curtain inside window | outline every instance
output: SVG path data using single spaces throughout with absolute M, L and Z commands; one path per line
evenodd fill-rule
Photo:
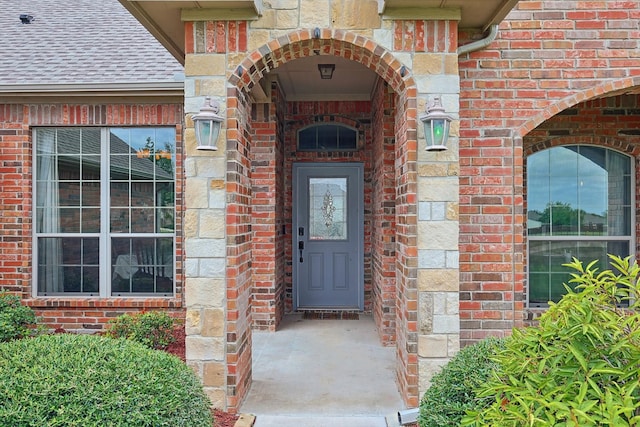
M 608 176 L 608 225 L 609 235 L 620 236 L 630 234 L 630 229 L 628 225 L 630 222 L 630 200 L 627 195 L 630 191 L 630 163 L 629 158 L 621 154 L 615 153 L 610 153 L 607 166 Z
M 59 192 L 58 183 L 58 166 L 56 152 L 56 134 L 54 129 L 44 129 L 37 132 L 37 145 L 38 149 L 37 164 L 36 212 L 37 212 L 36 224 L 39 233 L 49 233 L 54 234 L 60 232 Z M 38 243 L 39 283 L 45 283 L 45 292 L 51 292 L 55 293 L 64 291 L 62 259 L 62 246 L 60 237 L 53 238 L 41 238 Z

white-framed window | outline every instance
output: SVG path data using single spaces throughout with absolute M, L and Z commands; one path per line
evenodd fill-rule
M 563 265 L 575 257 L 585 264 L 598 259 L 597 267 L 601 270 L 610 268 L 608 254 L 625 257 L 633 253 L 634 196 L 633 163 L 632 158 L 619 152 L 602 147 L 585 145 L 569 145 L 550 148 L 530 155 L 527 159 L 527 219 L 528 251 L 528 306 L 533 307 L 544 307 L 551 301 L 557 302 L 566 292 L 563 283 L 569 284 L 571 270 Z
M 170 296 L 174 295 L 175 259 L 175 158 L 176 136 L 174 127 L 99 128 L 95 127 L 34 127 L 34 293 L 39 296 Z

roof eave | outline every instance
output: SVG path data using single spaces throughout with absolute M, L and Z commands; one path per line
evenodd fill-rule
M 0 101 L 36 100 L 63 98 L 67 100 L 73 98 L 91 98 L 92 101 L 116 98 L 120 100 L 124 99 L 141 100 L 157 99 L 166 102 L 180 102 L 184 97 L 184 82 L 179 82 L 157 83 L 127 83 L 93 84 L 32 84 L 0 85 Z

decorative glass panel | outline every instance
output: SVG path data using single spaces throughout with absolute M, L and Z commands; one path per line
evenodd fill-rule
M 315 240 L 347 240 L 347 178 L 310 178 L 309 183 L 309 190 L 310 210 L 309 208 L 310 239 Z

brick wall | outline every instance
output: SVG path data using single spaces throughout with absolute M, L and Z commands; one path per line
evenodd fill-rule
M 177 104 L 0 104 L 0 191 L 3 201 L 0 211 L 0 289 L 21 295 L 25 303 L 33 308 L 48 327 L 72 330 L 100 330 L 108 320 L 126 312 L 135 312 L 145 310 L 162 309 L 179 318 L 183 317 L 182 302 L 183 291 L 182 284 L 182 225 L 179 219 L 176 224 L 177 241 L 176 298 L 78 298 L 68 297 L 36 298 L 32 296 L 32 200 L 33 146 L 30 126 L 156 126 L 163 125 L 176 126 L 176 141 L 182 141 L 183 105 Z M 183 209 L 182 190 L 182 159 L 181 144 L 177 144 L 176 165 L 178 179 L 176 183 L 176 207 L 178 220 Z
M 523 140 L 534 141 L 540 131 L 530 132 L 559 113 L 580 103 L 596 97 L 617 95 L 640 84 L 640 64 L 637 59 L 637 23 L 640 16 L 640 3 L 636 1 L 525 1 L 520 2 L 500 26 L 498 38 L 486 49 L 472 53 L 460 58 L 461 91 L 460 96 L 460 249 L 461 292 L 460 296 L 461 344 L 467 344 L 488 335 L 504 335 L 511 327 L 523 325 L 525 285 L 525 261 L 524 166 Z M 606 138 L 611 147 L 619 144 L 619 137 Z
M 395 275 L 395 205 L 396 199 L 394 157 L 394 145 L 395 141 L 392 124 L 392 113 L 394 109 L 394 98 L 388 91 L 388 85 L 379 80 L 372 97 L 372 108 L 373 138 L 371 147 L 372 153 L 372 198 L 371 209 L 373 218 L 371 234 L 372 250 L 372 263 L 373 313 L 382 343 L 388 345 L 396 342 L 396 307 L 395 302 L 396 296 Z
M 226 187 L 228 196 L 226 206 L 226 234 L 227 238 L 226 257 L 226 351 L 227 372 L 226 396 L 228 408 L 236 408 L 240 404 L 250 386 L 251 378 L 251 331 L 252 255 L 251 179 L 250 136 L 253 132 L 251 120 L 251 103 L 246 94 L 231 87 L 228 91 L 228 101 L 227 118 L 234 121 L 235 127 L 227 133 L 227 169 Z M 272 130 L 268 130 L 266 135 L 271 135 Z

